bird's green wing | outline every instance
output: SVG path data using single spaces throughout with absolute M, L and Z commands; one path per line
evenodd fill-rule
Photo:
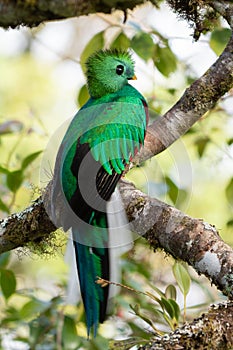
M 93 158 L 97 161 L 99 161 L 107 173 L 111 174 L 113 169 L 116 173 L 120 174 L 125 170 L 125 164 L 129 163 L 131 158 L 137 153 L 144 141 L 146 126 L 146 111 L 142 100 L 139 98 L 120 97 L 117 101 L 113 101 L 105 104 L 100 111 L 98 107 L 94 112 L 95 116 L 89 124 L 88 128 L 79 139 L 81 144 L 87 143 L 89 145 Z
M 103 183 L 103 177 L 106 182 L 106 175 L 121 174 L 124 170 L 126 165 L 143 144 L 146 130 L 147 117 L 147 105 L 142 95 L 136 90 L 132 86 L 128 85 L 120 93 L 111 95 L 100 99 L 90 99 L 75 116 L 72 121 L 61 144 L 56 163 L 57 170 L 54 172 L 59 176 L 55 183 L 59 183 L 62 178 L 62 191 L 69 203 L 77 186 L 77 179 L 72 169 L 73 160 L 76 159 L 75 165 L 84 157 L 83 151 L 91 153 L 94 162 L 100 163 L 103 168 L 99 182 Z M 91 177 L 88 170 L 85 178 Z

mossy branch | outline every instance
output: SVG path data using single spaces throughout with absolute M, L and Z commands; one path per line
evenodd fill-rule
M 142 350 L 167 350 L 184 349 L 215 350 L 228 350 L 233 348 L 233 302 L 225 302 L 217 305 L 212 305 L 207 313 L 203 314 L 192 322 L 184 325 L 173 332 L 160 338 L 151 341 L 151 343 L 140 348 Z

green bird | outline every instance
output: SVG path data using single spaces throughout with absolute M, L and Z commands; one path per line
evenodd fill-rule
M 81 293 L 85 309 L 88 338 L 92 329 L 95 337 L 97 333 L 98 325 L 105 320 L 109 291 L 109 287 L 97 282 L 97 277 L 106 280 L 110 280 L 110 271 L 109 256 L 111 249 L 109 245 L 108 220 L 106 206 L 114 191 L 118 182 L 127 166 L 143 144 L 145 136 L 148 117 L 148 107 L 145 99 L 134 87 L 130 85 L 128 81 L 136 79 L 134 71 L 134 62 L 129 52 L 114 50 L 101 50 L 90 56 L 86 63 L 86 70 L 87 84 L 90 98 L 87 102 L 77 113 L 72 120 L 60 146 L 56 159 L 53 189 L 54 217 L 55 222 L 66 230 L 71 227 Z M 56 208 L 63 199 L 63 215 L 56 219 Z

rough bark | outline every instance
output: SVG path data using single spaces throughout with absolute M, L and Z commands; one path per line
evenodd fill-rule
M 21 25 L 25 25 L 31 27 L 38 25 L 43 21 L 57 20 L 89 14 L 98 12 L 109 13 L 114 9 L 118 9 L 125 11 L 128 9 L 132 9 L 136 6 L 144 3 L 144 0 L 128 0 L 124 1 L 114 0 L 111 1 L 107 0 L 55 0 L 51 1 L 43 0 L 26 0 L 22 1 L 8 0 L 0 0 L 0 26 L 4 28 L 12 27 L 13 28 Z M 156 0 L 150 1 L 156 6 Z
M 122 180 L 119 187 L 128 218 L 131 223 L 133 230 L 146 239 L 154 250 L 159 247 L 162 248 L 176 259 L 180 259 L 186 262 L 196 270 L 200 274 L 204 274 L 226 295 L 233 298 L 233 252 L 232 248 L 222 241 L 216 228 L 200 219 L 194 219 L 175 208 L 156 199 L 148 196 L 135 188 L 133 184 Z
M 139 348 L 143 350 L 177 350 L 188 349 L 211 350 L 227 350 L 232 349 L 233 345 L 233 302 L 226 302 L 218 305 L 212 305 L 207 313 L 196 319 L 194 321 L 179 328 L 172 333 L 159 338 L 147 345 Z
M 4 252 L 12 250 L 19 247 L 23 247 L 28 244 L 33 243 L 39 242 L 57 229 L 52 222 L 49 217 L 44 207 L 43 202 L 41 196 L 29 207 L 22 212 L 13 214 L 6 218 L 0 221 L 0 254 Z

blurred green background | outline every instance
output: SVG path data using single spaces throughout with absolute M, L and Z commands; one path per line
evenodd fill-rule
M 100 14 L 41 25 L 33 29 L 0 30 L 0 212 L 2 218 L 26 208 L 39 195 L 41 190 L 52 177 L 54 156 L 57 145 L 50 142 L 59 127 L 61 133 L 65 132 L 65 122 L 71 118 L 87 98 L 83 69 L 86 58 L 96 49 L 114 47 L 131 50 L 136 63 L 137 80 L 132 84 L 148 99 L 151 120 L 167 111 L 179 98 L 189 84 L 203 74 L 222 51 L 230 33 L 226 25 L 218 20 L 214 23 L 212 32 L 202 34 L 198 42 L 192 41 L 192 28 L 179 19 L 162 2 L 161 9 L 155 9 L 149 4 L 140 7 L 130 13 L 125 24 L 121 12 L 115 12 L 111 15 Z M 146 340 L 152 336 L 151 323 L 166 333 L 167 327 L 157 313 L 151 314 L 151 305 L 144 296 L 122 289 L 114 299 L 113 314 L 100 330 L 100 337 L 87 342 L 82 304 L 66 305 L 65 301 L 69 272 L 64 260 L 66 235 L 59 231 L 52 240 L 39 247 L 30 247 L 0 256 L 1 311 L 0 349 L 59 349 L 102 349 L 108 347 L 108 339 L 120 339 L 134 335 Z M 191 216 L 200 218 L 216 226 L 221 236 L 228 244 L 233 245 L 233 96 L 231 91 L 179 140 L 167 150 L 127 174 L 127 178 L 135 182 L 138 188 L 175 206 Z M 172 273 L 173 260 L 162 252 L 153 253 L 141 238 L 136 243 L 134 249 L 122 257 L 122 267 L 123 283 L 141 291 L 150 290 L 152 284 L 164 291 L 168 283 L 177 287 L 177 281 Z M 222 298 L 221 294 L 203 277 L 199 277 L 189 269 L 192 282 L 191 289 L 187 297 L 187 315 L 188 320 L 195 316 L 211 302 Z M 142 307 L 148 317 L 136 317 L 128 304 L 136 304 Z M 178 292 L 177 301 L 183 314 L 183 293 Z

